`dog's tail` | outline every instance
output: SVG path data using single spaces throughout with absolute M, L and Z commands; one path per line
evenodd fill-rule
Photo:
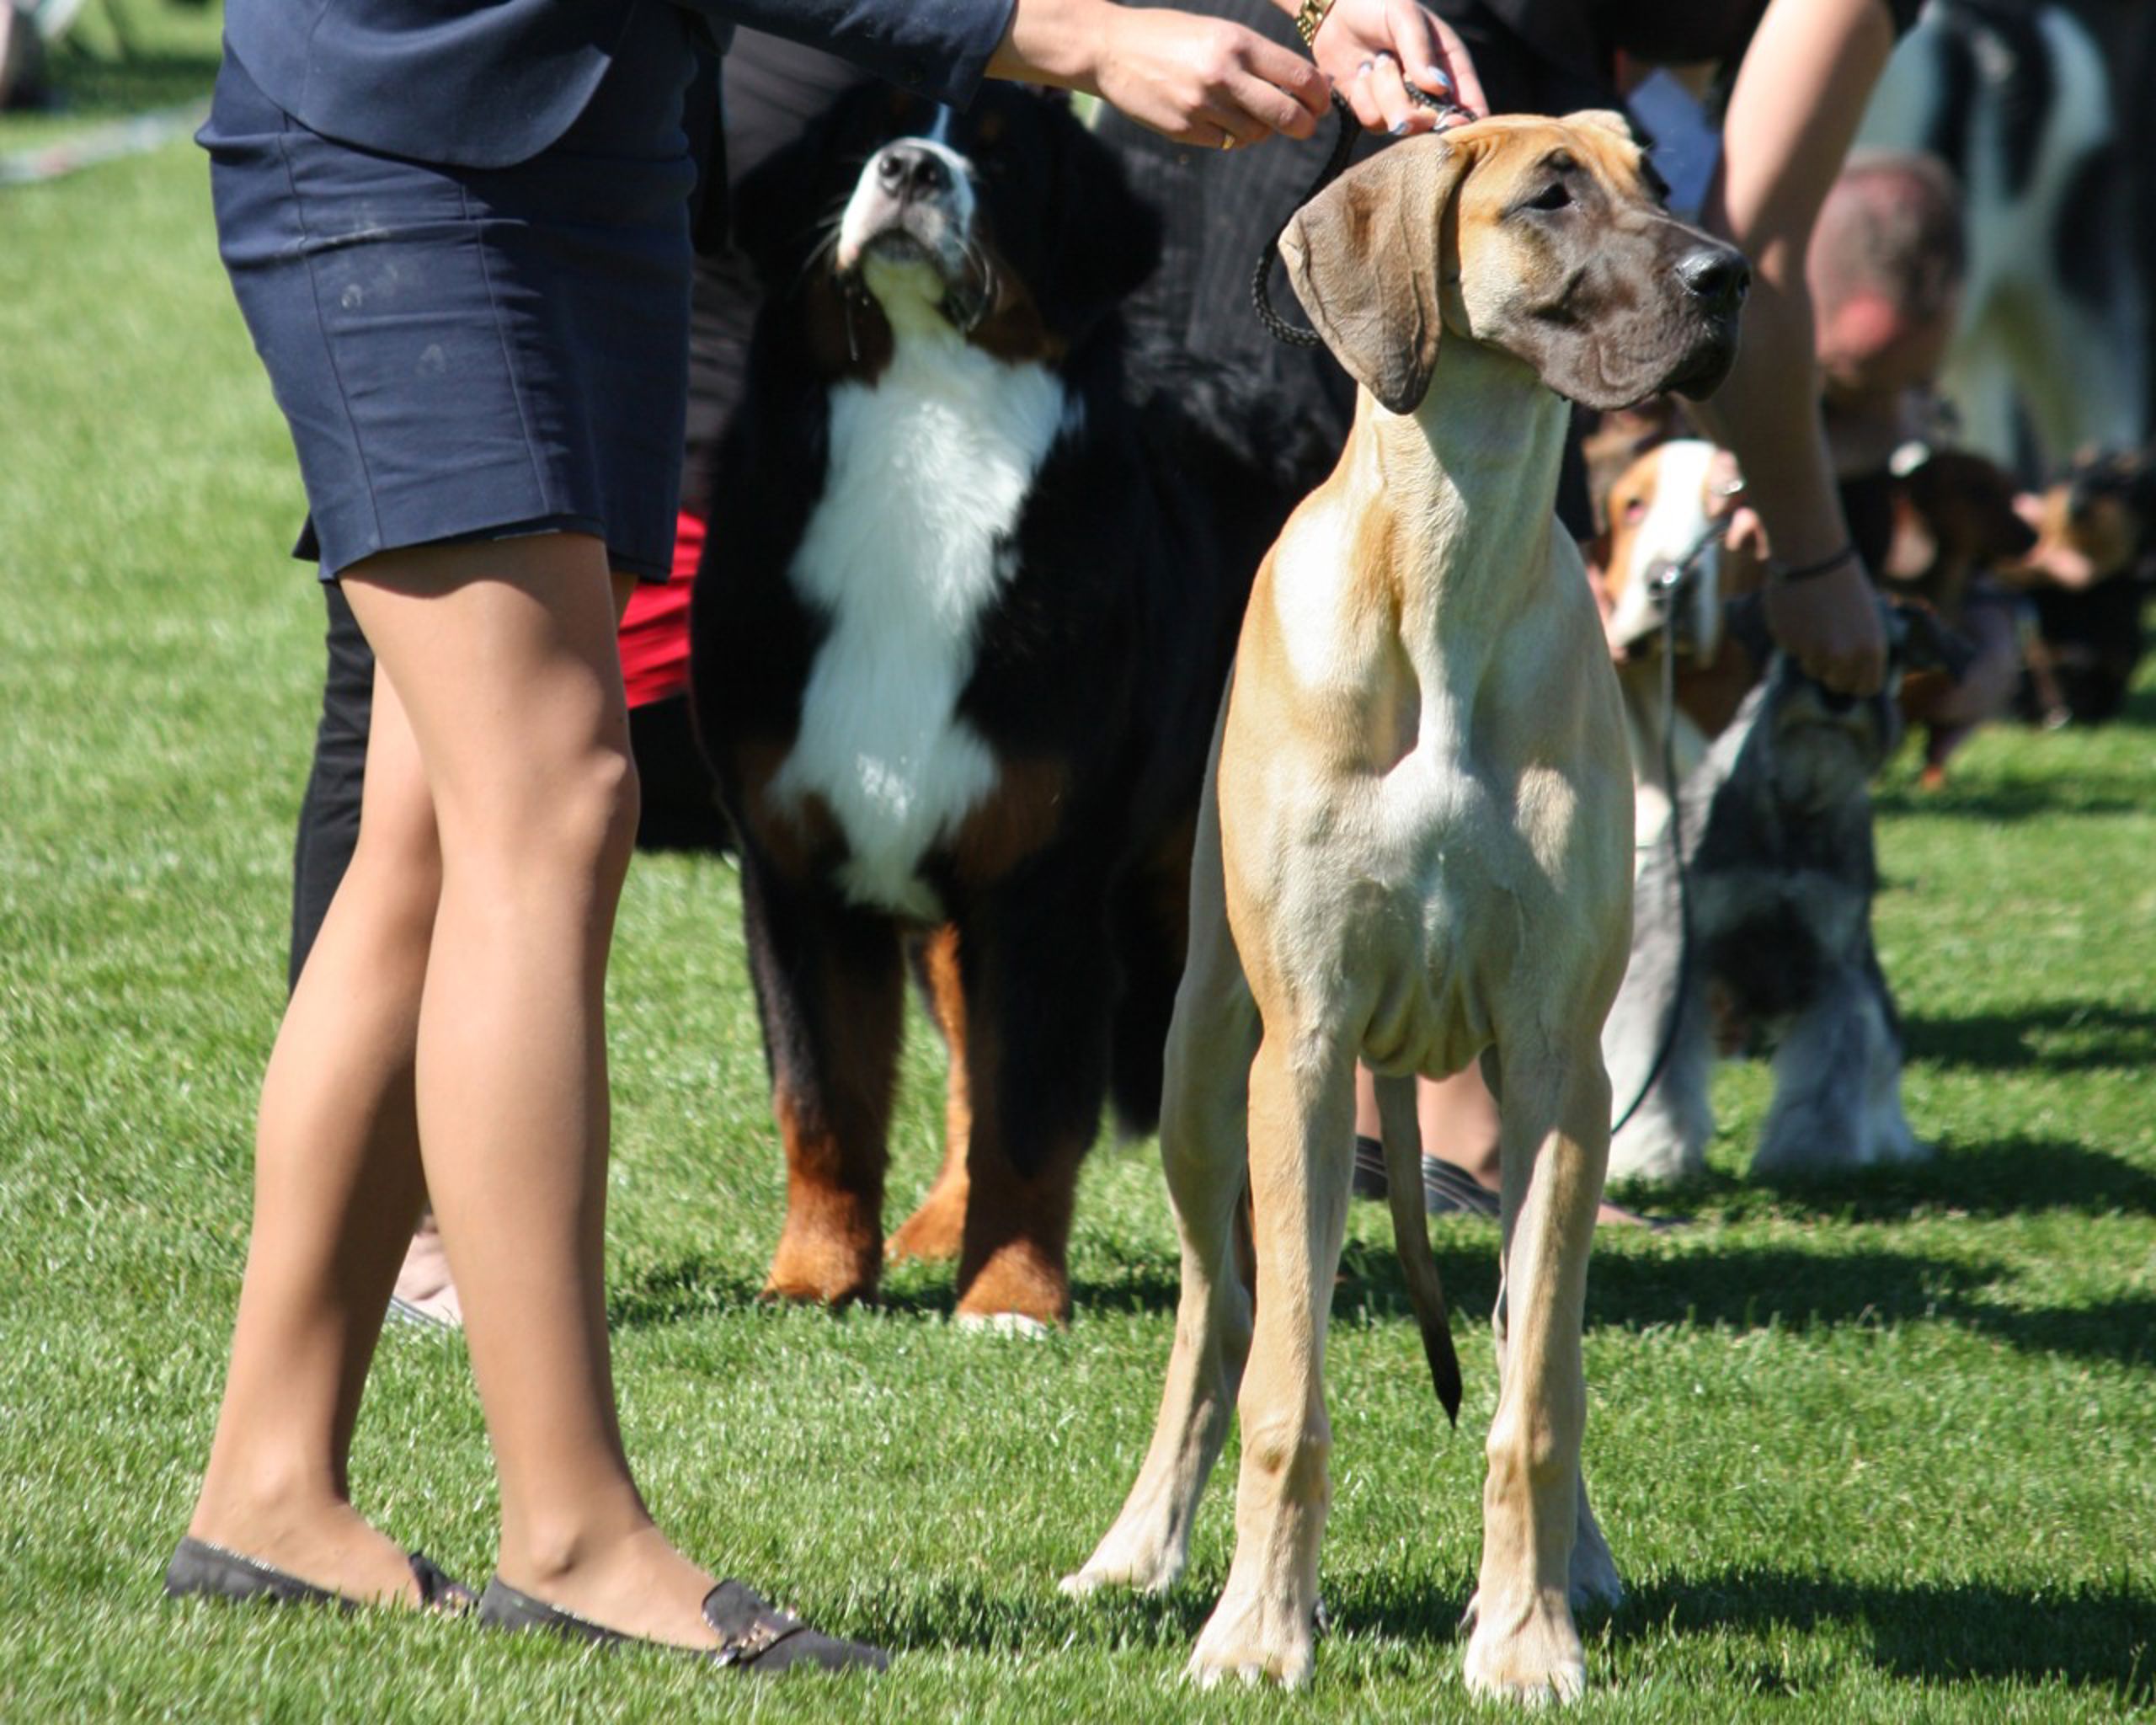
M 1389 1199 L 1397 1250 L 1438 1397 L 1455 1428 L 1463 1395 L 1461 1371 L 1451 1332 L 1441 1280 L 1429 1242 L 1423 1198 L 1419 1124 L 1417 1114 L 1413 1078 L 1378 1078 L 1375 1086 L 1380 1115 Z

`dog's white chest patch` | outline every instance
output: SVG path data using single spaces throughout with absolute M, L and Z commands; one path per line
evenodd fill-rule
M 972 670 L 980 620 L 1005 582 L 1006 547 L 1038 469 L 1065 418 L 1061 380 L 1039 365 L 1002 363 L 941 329 L 901 332 L 877 385 L 844 383 L 831 394 L 827 483 L 789 570 L 796 590 L 830 619 L 804 691 L 800 732 L 771 788 L 783 800 L 814 793 L 830 808 L 849 843 L 840 884 L 854 902 L 931 921 L 943 912 L 918 872 L 921 858 L 994 788 L 994 755 L 955 708 Z

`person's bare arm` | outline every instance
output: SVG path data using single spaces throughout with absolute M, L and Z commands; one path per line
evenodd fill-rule
M 1840 168 L 1892 44 L 1892 24 L 1881 0 L 1771 0 L 1739 70 L 1725 120 L 1724 154 L 1704 211 L 1705 225 L 1744 250 L 1756 270 L 1737 367 L 1700 416 L 1710 433 L 1736 453 L 1778 562 L 1798 567 L 1831 556 L 1849 542 L 1821 427 L 1812 308 L 1805 277 L 1805 251 L 1822 202 Z M 1777 642 L 1827 686 L 1854 694 L 1876 691 L 1884 676 L 1885 647 L 1868 580 L 1854 560 L 1830 574 L 1769 588 L 1766 616 Z
M 1399 89 L 1401 65 L 1422 83 L 1433 68 L 1448 73 L 1462 102 L 1481 112 L 1482 94 L 1465 50 L 1449 30 L 1408 0 L 1337 0 L 1315 38 L 1315 61 L 1229 20 L 1193 13 L 1117 5 L 1111 0 L 1018 0 L 1002 42 L 988 64 L 990 76 L 1047 83 L 1097 95 L 1135 120 L 1180 142 L 1208 149 L 1257 142 L 1274 131 L 1307 138 L 1328 109 L 1330 78 L 1337 83 L 1365 126 L 1426 131 L 1436 120 Z M 1273 0 L 1292 16 L 1298 0 Z

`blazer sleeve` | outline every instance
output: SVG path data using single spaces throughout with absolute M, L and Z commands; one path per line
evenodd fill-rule
M 722 27 L 737 24 L 837 54 L 892 83 L 958 108 L 969 104 L 1010 22 L 1016 0 L 676 0 Z

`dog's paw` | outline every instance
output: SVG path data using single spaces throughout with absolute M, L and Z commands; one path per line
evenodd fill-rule
M 1016 1311 L 970 1312 L 961 1310 L 953 1315 L 954 1327 L 962 1332 L 985 1334 L 1037 1341 L 1053 1334 L 1053 1325 Z
M 1082 1597 L 1108 1588 L 1127 1589 L 1153 1594 L 1165 1594 L 1182 1575 L 1187 1554 L 1171 1540 L 1161 1537 L 1142 1527 L 1132 1527 L 1127 1516 L 1112 1527 L 1082 1568 L 1061 1578 L 1059 1590 L 1069 1597 Z
M 953 1261 L 958 1258 L 962 1245 L 964 1206 L 963 1193 L 953 1202 L 932 1190 L 921 1205 L 889 1237 L 883 1248 L 886 1263 L 915 1261 L 934 1263 Z
M 1534 1703 L 1568 1702 L 1579 1699 L 1586 1685 L 1583 1648 L 1566 1610 L 1536 1601 L 1493 1609 L 1477 1592 L 1462 1621 L 1473 1626 L 1463 1665 L 1463 1677 L 1470 1693 L 1478 1697 Z
M 1287 1601 L 1252 1595 L 1240 1600 L 1225 1595 L 1201 1633 L 1189 1664 L 1189 1674 L 1203 1687 L 1212 1688 L 1230 1676 L 1249 1685 L 1267 1680 L 1293 1689 L 1308 1683 L 1314 1667 L 1315 1609 L 1302 1609 Z
M 762 1293 L 765 1299 L 839 1306 L 874 1299 L 883 1264 L 880 1247 L 873 1231 L 826 1230 L 797 1225 L 791 1216 L 775 1251 Z

